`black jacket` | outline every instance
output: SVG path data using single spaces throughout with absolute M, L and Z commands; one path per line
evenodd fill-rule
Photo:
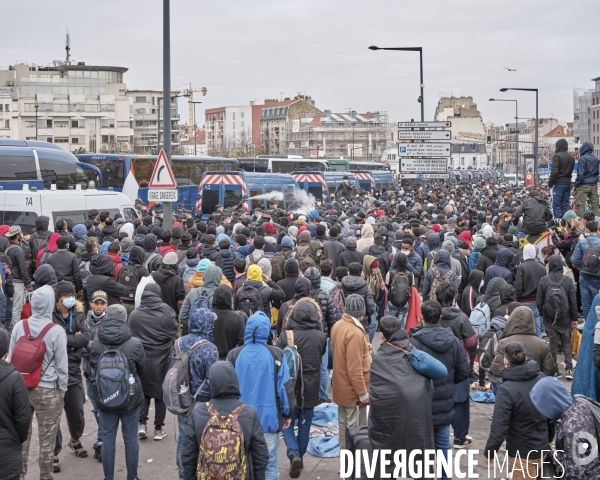
M 374 300 L 373 293 L 362 277 L 358 277 L 349 275 L 342 279 L 341 285 L 346 299 L 349 295 L 356 294 L 362 296 L 365 301 L 366 311 L 365 316 L 361 319 L 361 323 L 365 329 L 365 331 L 368 331 L 368 327 L 371 321 L 370 316 L 377 311 L 376 304 Z M 342 255 L 346 253 L 345 251 Z
M 469 377 L 470 365 L 467 360 L 460 342 L 454 335 L 451 329 L 442 327 L 438 325 L 426 325 L 413 331 L 410 341 L 416 348 L 430 354 L 444 364 L 448 371 L 447 376 L 443 379 L 433 381 L 434 389 L 432 404 L 433 426 L 437 427 L 451 424 L 454 419 L 454 385 L 462 382 Z
M 519 206 L 513 218 L 513 224 L 517 225 L 520 217 L 523 216 L 521 231 L 527 234 L 534 235 L 540 234 L 546 231 L 546 223 L 553 218 L 547 200 L 541 196 L 535 196 L 527 199 Z
M 160 288 L 163 302 L 170 306 L 177 315 L 180 309 L 179 301 L 184 301 L 186 294 L 182 278 L 178 274 L 177 270 L 168 265 L 162 264 L 160 268 L 151 275 Z
M 286 261 L 284 268 L 285 276 L 286 277 L 276 283 L 284 291 L 285 295 L 284 299 L 277 305 L 273 305 L 277 308 L 280 308 L 281 304 L 286 302 L 292 299 L 294 295 L 296 281 L 299 277 L 298 272 L 298 262 L 294 259 Z
M 480 294 L 479 293 L 480 284 L 484 276 L 480 270 L 474 269 L 469 273 L 468 280 L 468 285 L 462 293 L 459 304 L 460 310 L 468 316 L 470 316 L 472 309 L 477 305 Z
M 214 265 L 221 267 L 222 265 L 222 258 L 215 246 L 212 246 L 204 243 L 199 251 L 199 258 L 202 259 L 206 258 L 210 260 L 216 264 Z
M 530 393 L 533 387 L 544 375 L 540 373 L 538 364 L 533 360 L 528 360 L 522 365 L 506 368 L 502 373 L 503 382 L 498 388 L 490 432 L 484 452 L 487 458 L 493 457 L 493 453 L 498 451 L 505 439 L 507 452 L 510 457 L 516 457 L 517 451 L 522 458 L 540 458 L 542 450 L 549 450 L 549 438 L 548 421 L 534 405 L 530 397 Z
M 491 246 L 487 246 L 481 250 L 481 254 L 477 260 L 476 264 L 475 269 L 479 270 L 485 274 L 486 270 L 490 267 L 495 264 L 496 258 L 498 251 L 498 245 L 493 245 Z
M 159 287 L 155 284 L 148 284 L 142 294 L 140 305 L 130 315 L 128 323 L 132 335 L 141 341 L 145 352 L 146 359 L 144 373 L 139 375 L 145 396 L 162 399 L 162 384 L 168 370 L 172 346 L 172 341 L 175 337 L 179 326 L 174 312 L 171 307 L 161 301 Z
M 433 383 L 414 369 L 409 362 L 407 354 L 383 342 L 372 361 L 369 385 L 370 412 L 369 417 L 369 437 L 374 448 L 379 449 L 403 450 L 426 449 L 434 448 L 432 410 L 432 401 L 434 393 Z M 407 351 L 415 349 L 408 340 L 405 330 L 401 329 L 392 334 L 388 342 Z
M 7 480 L 19 477 L 22 469 L 22 444 L 27 439 L 31 414 L 28 392 L 21 374 L 8 362 L 0 359 L 0 450 L 3 458 L 0 473 L 0 479 Z
M 227 285 L 221 285 L 214 291 L 213 298 L 213 312 L 216 316 L 213 333 L 214 343 L 218 350 L 220 359 L 225 359 L 228 353 L 235 347 L 244 345 L 245 323 L 243 318 L 232 310 L 232 291 Z
M 242 430 L 244 439 L 244 447 L 248 464 L 246 480 L 264 480 L 269 457 L 267 445 L 265 441 L 262 427 L 255 409 L 250 405 L 245 404 L 238 418 Z M 228 362 L 216 362 L 209 369 L 209 381 L 211 393 L 211 403 L 220 415 L 228 415 L 241 404 L 238 379 L 232 364 Z M 189 418 L 182 449 L 181 458 L 184 470 L 184 480 L 196 480 L 197 476 L 198 456 L 202 435 L 209 418 L 207 407 L 205 403 L 196 403 Z
M 143 247 L 144 251 L 144 264 L 153 255 L 152 260 L 149 261 L 147 268 L 147 270 L 151 273 L 159 269 L 162 262 L 162 257 L 156 252 L 157 242 L 157 237 L 153 234 L 147 234 L 141 242 L 141 246 Z
M 25 260 L 25 256 L 21 247 L 16 244 L 9 244 L 5 251 L 6 256 L 11 260 L 11 274 L 14 282 L 17 283 L 22 282 L 27 288 L 31 283 L 31 278 L 30 278 Z
M 568 151 L 568 142 L 564 139 L 559 139 L 556 144 L 556 152 L 552 158 L 552 167 L 547 185 L 551 188 L 555 185 L 570 185 L 575 161 L 573 156 Z
M 90 329 L 87 323 L 85 311 L 83 303 L 77 301 L 74 307 L 70 309 L 66 319 L 62 317 L 62 314 L 58 305 L 55 305 L 52 318 L 54 323 L 58 324 L 65 330 L 67 341 L 68 369 L 68 385 L 74 385 L 82 382 L 81 369 L 82 349 L 86 347 L 90 340 Z
M 77 246 L 73 236 L 65 230 L 63 230 L 56 232 L 62 237 L 66 237 L 69 243 L 69 250 L 71 253 L 75 253 Z
M 127 357 L 130 371 L 134 376 L 135 380 L 134 387 L 134 393 L 124 411 L 130 411 L 139 407 L 144 400 L 144 394 L 139 376 L 144 373 L 146 358 L 142 342 L 138 339 L 132 336 L 130 329 L 121 319 L 108 317 L 102 320 L 98 325 L 98 335 L 91 345 L 90 354 L 91 366 L 95 372 L 100 357 L 106 346 L 118 346 L 122 353 Z
M 338 259 L 338 266 L 344 266 L 348 267 L 352 263 L 356 262 L 362 265 L 364 256 L 362 253 L 356 250 L 356 239 L 353 237 L 348 237 L 346 241 L 346 250 L 340 253 Z
M 222 249 L 218 251 L 221 258 L 221 267 L 223 275 L 229 280 L 232 285 L 235 280 L 236 275 L 233 264 L 235 258 L 237 258 L 234 254 L 232 250 L 228 249 Z
M 95 291 L 101 290 L 107 293 L 109 305 L 120 304 L 120 297 L 128 296 L 129 292 L 127 288 L 123 285 L 119 284 L 112 279 L 113 271 L 113 264 L 111 258 L 106 255 L 100 254 L 96 254 L 90 262 L 90 274 L 87 278 L 85 291 L 88 299 L 90 299 Z
M 331 238 L 323 245 L 323 258 L 333 261 L 333 269 L 334 273 L 338 265 L 340 254 L 347 248 L 340 242 L 336 238 Z
M 540 280 L 537 292 L 537 306 L 540 314 L 546 322 L 552 323 L 555 319 L 545 317 L 543 308 L 545 301 L 546 293 L 551 284 L 556 283 L 560 284 L 565 291 L 569 302 L 569 311 L 570 315 L 564 318 L 557 319 L 556 323 L 559 327 L 569 325 L 571 321 L 577 321 L 578 311 L 576 297 L 576 290 L 571 279 L 563 274 L 563 267 L 562 260 L 557 254 L 550 257 L 548 264 L 549 273 Z
M 528 302 L 535 301 L 538 288 L 540 281 L 546 274 L 546 270 L 542 264 L 535 259 L 529 259 L 522 262 L 517 268 L 514 285 L 516 294 L 516 300 L 520 302 Z
M 83 291 L 83 286 L 79 267 L 79 263 L 75 254 L 69 251 L 60 249 L 51 255 L 47 262 L 47 263 L 53 267 L 58 281 L 62 281 L 64 280 L 70 282 L 74 285 L 77 292 Z
M 143 264 L 145 260 L 145 257 L 143 248 L 138 246 L 134 246 L 130 252 L 128 264 L 135 266 L 140 280 L 144 277 L 149 275 L 149 271 Z

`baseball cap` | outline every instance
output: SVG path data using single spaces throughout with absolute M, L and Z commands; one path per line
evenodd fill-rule
M 99 299 L 103 300 L 106 303 L 108 303 L 108 297 L 107 293 L 101 290 L 96 290 L 98 291 L 93 292 L 91 299 L 92 303 Z

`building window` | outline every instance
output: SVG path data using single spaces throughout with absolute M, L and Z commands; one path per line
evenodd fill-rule
M 235 112 L 232 112 L 232 120 L 236 121 L 235 120 Z
M 67 137 L 57 137 L 54 139 L 54 143 L 69 143 L 69 138 Z
M 71 139 L 71 143 L 74 144 L 79 144 L 79 139 L 78 137 L 74 137 Z
M 5 119 L 4 123 L 4 127 L 5 129 L 9 129 L 10 127 L 10 121 L 9 119 Z
M 47 137 L 46 140 L 49 143 L 53 143 L 53 137 L 49 136 L 51 137 Z
M 244 124 L 245 125 L 244 121 L 241 121 L 241 128 L 244 128 Z
M 233 130 L 235 130 L 236 126 L 234 121 L 233 124 Z
M 0 112 L 4 111 L 3 110 L 3 104 L 0 104 Z
M 46 128 L 52 128 L 53 124 L 53 123 L 52 119 L 47 119 L 46 122 Z
M 135 103 L 146 103 L 147 100 L 145 96 L 136 96 L 135 99 Z
M 71 128 L 76 128 L 83 127 L 84 125 L 84 121 L 82 120 L 72 120 L 71 123 Z
M 242 112 L 244 111 L 240 112 L 240 117 L 243 118 L 244 118 L 244 112 Z

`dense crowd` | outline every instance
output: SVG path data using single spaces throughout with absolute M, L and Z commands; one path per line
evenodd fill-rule
M 563 479 L 600 478 L 600 458 L 581 463 L 598 439 L 598 407 L 590 400 L 600 401 L 600 323 L 596 330 L 600 300 L 600 233 L 598 221 L 598 161 L 587 144 L 582 145 L 575 191 L 571 191 L 572 158 L 559 140 L 548 185 L 526 188 L 494 180 L 460 184 L 431 183 L 355 195 L 346 180 L 327 202 L 318 201 L 310 212 L 283 210 L 277 202 L 252 210 L 219 206 L 206 222 L 178 208 L 172 228 L 164 229 L 160 205 L 148 210 L 142 201 L 135 201 L 140 218 L 128 223 L 121 215 L 91 210 L 84 225 L 60 218 L 51 233 L 47 216 L 37 217 L 34 232 L 23 232 L 19 226 L 0 226 L 0 323 L 0 445 L 2 449 L 0 479 L 26 478 L 33 415 L 38 421 L 40 479 L 50 479 L 59 472 L 63 438 L 59 423 L 65 411 L 69 447 L 78 458 L 92 456 L 102 463 L 104 479 L 114 479 L 116 432 L 122 426 L 128 480 L 137 479 L 139 448 L 147 438 L 162 441 L 167 410 L 177 415 L 179 434 L 173 456 L 180 479 L 209 478 L 278 479 L 279 441 L 285 441 L 291 479 L 301 476 L 315 407 L 325 402 L 337 404 L 340 447 L 449 451 L 470 447 L 471 393 L 483 393 L 496 400 L 484 456 L 490 462 L 498 450 L 505 450 L 512 464 L 522 462 L 511 478 L 523 478 L 545 460 L 565 469 Z M 98 432 L 94 445 L 83 445 L 85 394 L 92 405 Z M 356 443 L 362 426 L 367 443 Z M 587 443 L 576 435 L 587 432 Z M 439 478 L 452 478 L 445 470 Z

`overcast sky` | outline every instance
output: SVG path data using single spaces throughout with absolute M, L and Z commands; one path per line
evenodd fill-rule
M 370 51 L 367 46 L 393 47 L 420 46 L 424 47 L 425 119 L 432 120 L 440 94 L 473 96 L 485 120 L 503 124 L 514 121 L 514 103 L 488 103 L 490 97 L 519 99 L 519 116 L 535 116 L 534 95 L 526 92 L 499 93 L 501 87 L 536 87 L 540 89 L 540 116 L 552 116 L 572 122 L 572 87 L 593 88 L 590 79 L 600 76 L 600 11 L 597 0 L 506 0 L 499 2 L 476 0 L 229 0 L 212 1 L 174 0 L 171 7 L 172 88 L 188 83 L 209 88 L 206 97 L 195 96 L 208 108 L 241 104 L 303 92 L 314 97 L 317 108 L 341 112 L 351 108 L 360 112 L 386 110 L 395 122 L 419 118 L 419 53 Z M 67 25 L 71 34 L 72 58 L 90 65 L 118 65 L 130 68 L 124 77 L 129 89 L 162 89 L 162 0 L 105 0 L 97 2 L 78 0 L 31 0 L 3 3 L 0 36 L 0 65 L 4 67 L 21 60 L 46 65 L 54 59 L 64 59 L 64 38 Z M 514 68 L 517 72 L 509 72 L 502 67 Z

